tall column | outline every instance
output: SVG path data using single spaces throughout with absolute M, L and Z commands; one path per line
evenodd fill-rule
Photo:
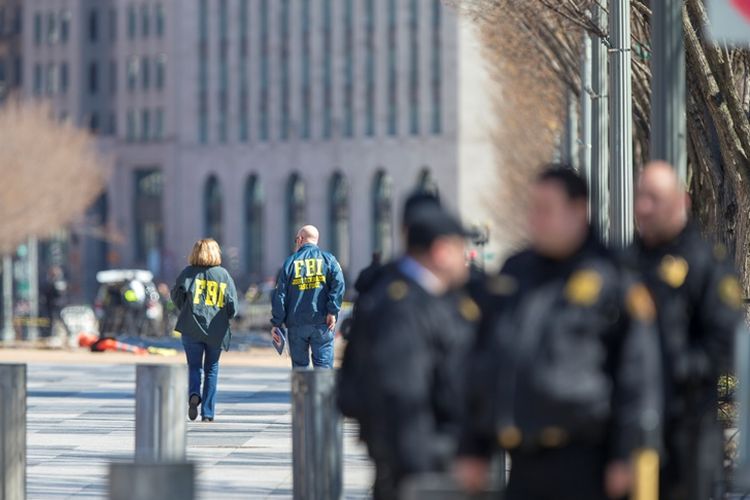
M 654 160 L 665 160 L 674 166 L 683 182 L 687 179 L 686 127 L 686 93 L 685 52 L 683 34 L 682 16 L 683 0 L 661 0 L 652 3 L 651 40 L 652 95 L 650 157 Z
M 39 329 L 38 325 L 39 317 L 39 278 L 38 267 L 39 263 L 38 242 L 37 238 L 31 236 L 28 241 L 28 251 L 27 255 L 28 275 L 29 311 L 29 322 L 26 330 L 27 334 L 27 340 L 33 341 L 38 339 L 39 335 Z
M 584 176 L 590 188 L 592 184 L 592 174 L 591 170 L 592 160 L 592 61 L 592 37 L 586 32 L 583 36 L 581 73 L 580 124 L 579 172 Z
M 15 332 L 13 324 L 13 264 L 11 255 L 7 255 L 2 258 L 2 285 L 3 315 L 2 342 L 11 342 L 15 340 Z
M 612 90 L 611 109 L 611 151 L 612 155 L 611 172 L 611 216 L 610 241 L 615 247 L 622 248 L 632 241 L 633 229 L 633 172 L 632 133 L 632 89 L 630 0 L 615 0 L 610 3 L 610 29 L 612 44 L 612 57 L 611 86 Z

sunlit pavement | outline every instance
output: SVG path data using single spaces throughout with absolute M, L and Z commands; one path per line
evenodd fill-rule
M 132 461 L 134 445 L 134 397 L 135 369 L 133 365 L 104 365 L 30 364 L 28 387 L 28 499 L 107 498 L 107 464 L 111 462 Z M 201 500 L 264 498 L 290 498 L 292 494 L 291 419 L 288 369 L 277 367 L 248 367 L 228 366 L 221 369 L 216 421 L 212 423 L 190 422 L 188 428 L 188 457 L 198 464 L 198 486 Z M 347 425 L 345 429 L 344 498 L 367 498 L 372 471 L 363 451 L 354 438 L 354 428 Z

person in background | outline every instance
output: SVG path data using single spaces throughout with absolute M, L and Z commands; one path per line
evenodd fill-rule
M 278 329 L 285 326 L 288 332 L 289 351 L 291 355 L 293 367 L 309 367 L 311 354 L 314 368 L 333 368 L 336 325 L 345 290 L 345 284 L 342 270 L 335 256 L 318 248 L 319 230 L 310 224 L 301 228 L 296 235 L 294 253 L 287 258 L 279 272 L 276 286 L 272 299 L 272 335 L 275 342 L 279 342 Z
M 48 324 L 46 328 L 46 336 L 53 336 L 54 334 L 56 325 L 61 324 L 63 329 L 66 327 L 62 321 L 61 312 L 67 303 L 67 285 L 62 268 L 58 266 L 53 266 L 48 269 L 46 281 L 43 286 L 41 292 L 43 303 L 43 308 Z
M 658 344 L 654 324 L 655 308 L 646 288 L 623 273 L 614 256 L 600 244 L 587 222 L 587 187 L 584 180 L 569 167 L 554 164 L 543 171 L 533 185 L 528 220 L 530 247 L 510 258 L 491 285 L 496 311 L 471 354 L 467 421 L 455 473 L 467 490 L 480 490 L 486 483 L 490 456 L 497 445 L 510 453 L 512 464 L 506 496 L 507 500 L 599 500 L 624 498 L 633 488 L 632 456 L 657 436 L 660 412 Z
M 175 330 L 181 333 L 189 370 L 189 402 L 188 415 L 191 421 L 197 418 L 199 405 L 203 422 L 210 422 L 214 420 L 220 357 L 222 349 L 228 350 L 231 339 L 230 320 L 235 316 L 238 299 L 235 284 L 228 271 L 221 266 L 222 261 L 220 247 L 214 239 L 201 239 L 195 243 L 189 258 L 189 265 L 181 272 L 171 293 L 172 301 L 180 311 Z
M 689 198 L 674 169 L 666 162 L 653 162 L 645 167 L 639 178 L 634 208 L 637 225 L 637 239 L 625 256 L 626 265 L 641 273 L 656 302 L 663 371 L 665 416 L 664 427 L 665 455 L 660 480 L 662 500 L 702 500 L 722 497 L 713 489 L 721 483 L 723 467 L 723 438 L 718 416 L 718 378 L 730 370 L 734 335 L 742 320 L 742 291 L 733 268 L 731 256 L 725 246 L 711 244 L 701 236 L 696 226 L 688 221 Z

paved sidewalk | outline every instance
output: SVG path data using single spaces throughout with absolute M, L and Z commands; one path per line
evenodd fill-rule
M 135 369 L 133 365 L 96 365 L 30 364 L 28 390 L 28 499 L 33 500 L 72 498 L 106 498 L 107 487 L 106 476 L 108 462 L 132 460 L 134 444 L 134 397 Z M 216 423 L 188 423 L 188 456 L 199 465 L 198 479 L 201 500 L 237 499 L 290 498 L 292 490 L 291 459 L 291 423 L 288 369 L 270 366 L 239 367 L 227 366 L 221 370 Z M 354 439 L 354 429 L 347 425 L 345 429 L 344 498 L 367 498 L 372 471 L 363 451 Z

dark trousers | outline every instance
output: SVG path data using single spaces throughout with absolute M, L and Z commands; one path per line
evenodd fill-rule
M 534 452 L 519 452 L 511 453 L 511 471 L 505 500 L 606 500 L 603 483 L 604 478 L 605 456 L 601 448 L 585 445 L 571 445 L 563 448 L 541 450 Z
M 666 454 L 660 476 L 660 500 L 705 500 L 717 497 L 717 488 L 721 487 L 723 454 L 723 442 L 720 426 L 712 415 L 705 415 L 702 421 L 673 420 L 666 425 L 665 432 Z

